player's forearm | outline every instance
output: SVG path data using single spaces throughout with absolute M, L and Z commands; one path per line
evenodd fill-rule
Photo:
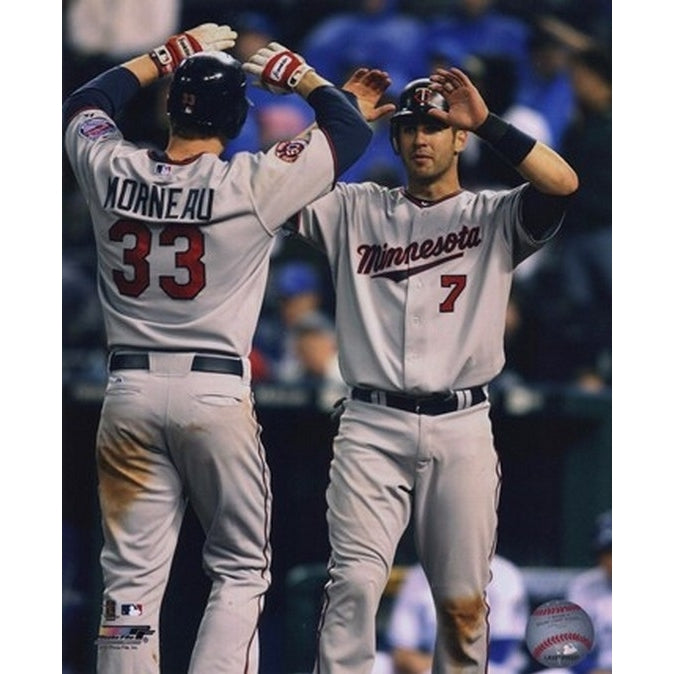
M 322 129 L 329 139 L 334 152 L 336 177 L 340 175 L 350 167 L 362 154 L 367 148 L 372 136 L 372 129 L 361 114 L 356 101 L 344 92 L 332 86 L 315 86 L 306 100 L 314 108 L 317 126 Z
M 578 188 L 578 178 L 575 172 L 565 160 L 547 145 L 537 142 L 531 151 L 516 168 L 521 175 L 541 192 L 552 195 L 565 196 L 573 194 Z
M 558 196 L 568 196 L 578 189 L 578 179 L 576 173 L 564 159 L 548 146 L 538 141 L 492 113 L 489 113 L 486 120 L 475 130 L 476 135 L 489 144 L 501 157 L 507 161 L 529 182 L 542 193 Z
M 144 54 L 128 61 L 121 65 L 131 72 L 137 79 L 142 88 L 151 84 L 159 78 L 159 74 L 156 65 L 148 54 Z
M 159 78 L 158 69 L 149 54 L 143 54 L 106 71 L 89 81 L 70 95 L 63 104 L 63 117 L 64 127 L 78 110 L 89 108 L 95 108 L 100 109 L 114 119 L 127 102 L 137 93 L 138 89 L 149 85 Z
M 130 99 L 135 95 L 140 87 L 139 81 L 133 70 L 118 66 L 108 70 L 88 82 L 67 97 L 63 104 L 63 116 L 64 128 L 76 112 L 88 108 L 100 109 L 113 119 Z
M 331 86 L 331 83 L 316 72 L 317 71 L 312 70 L 306 73 L 299 81 L 294 90 L 298 94 L 304 98 L 307 99 L 312 92 L 319 87 L 324 86 Z

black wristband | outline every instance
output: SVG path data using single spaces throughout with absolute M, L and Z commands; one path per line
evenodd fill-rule
M 536 140 L 492 113 L 488 113 L 487 120 L 475 130 L 475 134 L 486 142 L 506 160 L 514 166 L 518 166 L 534 147 Z

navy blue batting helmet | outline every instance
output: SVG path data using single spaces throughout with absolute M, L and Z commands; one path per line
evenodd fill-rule
M 436 109 L 448 111 L 449 105 L 442 95 L 430 88 L 431 80 L 427 78 L 421 78 L 409 82 L 404 88 L 399 97 L 397 109 L 390 121 L 390 137 L 394 150 L 398 153 L 398 130 L 400 125 L 404 123 L 426 119 L 436 120 L 428 115 L 429 110 Z
M 183 61 L 175 71 L 168 95 L 167 112 L 172 121 L 184 128 L 191 129 L 214 136 L 221 135 L 231 139 L 238 135 L 245 121 L 250 104 L 246 96 L 246 77 L 240 62 L 224 52 L 199 52 Z

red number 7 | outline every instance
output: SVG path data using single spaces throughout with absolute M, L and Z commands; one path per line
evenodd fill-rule
M 445 299 L 439 306 L 439 312 L 453 312 L 456 300 L 466 286 L 466 275 L 441 275 L 441 286 L 445 288 L 450 288 L 450 292 Z

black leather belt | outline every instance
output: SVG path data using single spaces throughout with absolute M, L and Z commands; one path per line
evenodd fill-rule
M 191 371 L 225 374 L 243 375 L 243 365 L 240 358 L 233 356 L 221 356 L 198 354 L 193 357 Z M 150 357 L 148 353 L 140 352 L 116 352 L 111 354 L 109 361 L 109 371 L 113 371 L 126 369 L 149 370 Z
M 352 391 L 351 395 L 353 399 L 370 403 L 378 404 L 414 413 L 434 416 L 444 414 L 471 407 L 485 401 L 487 397 L 485 385 L 466 389 L 455 390 L 448 394 L 440 393 L 417 397 L 396 393 L 356 387 Z

